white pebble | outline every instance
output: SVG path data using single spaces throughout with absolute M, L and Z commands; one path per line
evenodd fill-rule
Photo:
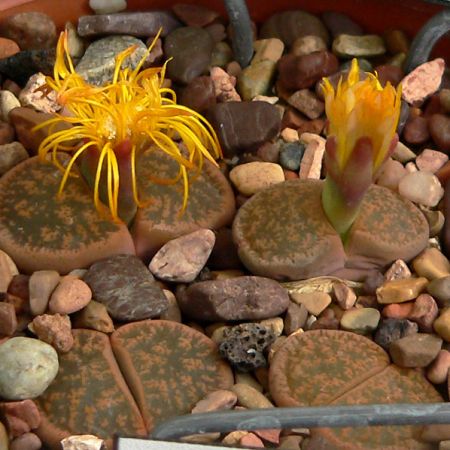
M 10 91 L 6 90 L 0 90 L 0 119 L 4 121 L 9 122 L 9 114 L 11 110 L 17 107 L 21 106 L 20 102 L 16 96 Z
M 444 193 L 444 191 L 437 177 L 433 173 L 422 171 L 416 171 L 418 172 L 413 172 L 406 175 L 400 180 L 398 188 L 400 195 L 416 203 L 431 207 L 436 206 L 441 199 Z

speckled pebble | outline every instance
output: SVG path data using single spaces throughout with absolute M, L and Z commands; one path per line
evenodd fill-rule
M 0 345 L 0 396 L 7 400 L 20 400 L 34 398 L 42 394 L 57 375 L 59 367 L 57 353 L 51 346 L 39 340 L 25 337 L 16 337 L 8 340 L 4 343 Z
M 42 341 L 47 343 L 53 346 L 58 353 L 67 353 L 74 346 L 74 341 L 71 330 L 71 322 L 68 315 L 63 315 L 56 313 L 58 314 L 46 314 L 35 317 L 29 327 L 34 334 Z
M 430 149 L 424 149 L 417 157 L 415 161 L 417 166 L 419 170 L 423 171 L 427 171 L 432 173 L 436 173 L 449 159 L 448 155 L 442 152 Z
M 400 195 L 416 203 L 431 207 L 435 207 L 443 196 L 444 191 L 437 177 L 429 172 L 418 171 L 405 175 L 399 182 L 398 188 Z
M 76 277 L 69 275 L 62 278 L 51 295 L 49 303 L 49 309 L 52 313 L 67 314 L 71 314 L 80 310 L 88 304 L 92 298 L 92 292 L 88 285 L 82 280 Z

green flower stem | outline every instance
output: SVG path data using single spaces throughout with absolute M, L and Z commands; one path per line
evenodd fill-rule
M 334 228 L 339 234 L 343 242 L 345 243 L 349 231 L 359 212 L 360 206 L 364 195 L 358 196 L 358 200 L 349 201 L 344 195 L 338 184 L 331 178 L 328 175 L 325 180 L 322 192 L 322 206 L 329 221 Z

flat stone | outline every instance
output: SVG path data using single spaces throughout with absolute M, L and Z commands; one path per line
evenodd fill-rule
M 206 112 L 206 117 L 214 128 L 218 136 L 225 157 L 231 157 L 238 153 L 257 149 L 260 145 L 276 136 L 280 129 L 280 115 L 276 106 L 261 101 L 255 102 L 244 101 L 242 102 L 229 102 L 215 105 Z
M 401 367 L 409 368 L 426 367 L 437 357 L 442 345 L 442 339 L 433 334 L 423 333 L 415 333 L 397 340 L 390 344 L 389 348 L 389 352 L 394 363 Z
M 443 196 L 444 194 L 444 189 L 436 176 L 429 172 L 417 171 L 406 175 L 401 179 L 398 186 L 399 194 L 413 202 L 432 207 L 436 206 Z
M 40 162 L 37 156 L 24 161 L 11 170 L 0 179 L 0 247 L 10 255 L 23 273 L 46 269 L 51 269 L 63 274 L 71 270 L 85 267 L 97 260 L 117 253 L 135 253 L 134 246 L 129 232 L 125 225 L 108 219 L 108 214 L 105 207 L 105 216 L 100 216 L 92 202 L 92 194 L 80 178 L 71 178 L 66 186 L 62 197 L 57 196 L 62 174 L 54 165 Z
M 110 333 L 114 331 L 114 325 L 105 305 L 94 300 L 91 300 L 86 307 L 74 315 L 74 328 L 86 328 L 106 333 Z
M 167 74 L 170 79 L 184 84 L 188 84 L 196 77 L 203 74 L 208 68 L 210 64 L 214 43 L 209 33 L 204 29 L 197 27 L 181 27 L 170 32 L 166 38 L 164 44 L 164 53 L 167 58 L 174 58 L 169 63 L 167 67 Z
M 238 404 L 245 407 L 249 409 L 257 409 L 272 408 L 275 406 L 263 394 L 254 388 L 246 384 L 238 383 L 231 386 L 231 391 L 237 395 Z
M 157 284 L 150 272 L 140 259 L 132 255 L 117 255 L 94 263 L 83 278 L 92 291 L 93 298 L 102 303 L 106 306 L 111 317 L 117 320 L 128 321 L 134 321 L 157 316 L 167 308 L 167 300 L 162 290 Z
M 46 311 L 50 297 L 52 293 L 58 284 L 60 279 L 60 276 L 58 272 L 53 270 L 43 270 L 41 271 L 37 271 L 32 274 L 29 280 L 29 295 L 30 311 L 32 315 L 36 316 L 42 314 Z
M 20 400 L 34 398 L 42 394 L 54 379 L 58 372 L 58 359 L 56 351 L 49 345 L 39 340 L 25 337 L 14 337 L 0 345 L 0 396 L 7 400 Z
M 88 285 L 82 280 L 72 275 L 67 275 L 60 279 L 59 283 L 51 295 L 48 306 L 51 313 L 67 314 L 71 314 L 80 310 L 86 306 L 90 301 L 92 297 L 92 293 Z
M 372 57 L 382 55 L 386 52 L 386 50 L 383 39 L 377 35 L 366 35 L 360 36 L 341 34 L 335 38 L 332 45 L 333 52 L 340 57 L 344 58 L 359 57 Z
M 251 163 L 242 164 L 235 167 L 230 171 L 229 175 L 230 179 L 239 192 L 246 196 L 250 196 L 262 190 L 275 184 L 283 182 L 285 178 L 282 168 L 280 165 L 268 162 L 249 162 Z
M 17 43 L 22 50 L 26 50 L 52 48 L 55 44 L 57 35 L 56 25 L 50 16 L 41 12 L 23 12 L 12 15 L 3 20 L 0 29 L 0 34 L 4 37 L 11 39 Z
M 342 310 L 347 310 L 352 308 L 356 301 L 357 297 L 355 291 L 343 282 L 337 282 L 333 284 L 333 295 L 336 302 Z
M 447 342 L 450 342 L 450 308 L 444 308 L 440 313 L 439 317 L 434 321 L 433 326 L 435 332 Z
M 87 48 L 83 56 L 76 67 L 76 72 L 88 83 L 101 86 L 111 81 L 114 73 L 115 65 L 115 59 L 119 53 L 130 47 L 135 46 L 135 51 L 125 59 L 121 67 L 133 70 L 138 64 L 146 53 L 147 49 L 144 43 L 140 40 L 131 36 L 109 36 L 91 43 Z
M 140 11 L 138 12 L 131 12 L 110 14 L 82 16 L 78 18 L 78 32 L 80 36 L 86 37 L 102 35 L 121 34 L 125 34 L 140 37 L 156 36 L 159 30 L 162 29 L 161 36 L 164 37 L 181 24 L 167 11 L 156 11 L 146 12 Z
M 450 263 L 446 256 L 442 252 L 435 248 L 428 248 L 415 258 L 412 262 L 413 267 L 418 276 L 427 278 L 432 280 L 444 277 L 450 275 Z
M 378 288 L 376 292 L 377 300 L 380 304 L 400 303 L 414 299 L 425 289 L 428 283 L 427 279 L 423 277 L 403 279 L 388 281 Z
M 8 171 L 14 167 L 20 162 L 28 158 L 28 154 L 23 145 L 19 142 L 13 142 L 6 144 L 0 145 L 0 176 L 4 175 Z
M 114 357 L 108 335 L 94 331 L 80 329 L 73 331 L 74 345 L 71 351 L 59 356 L 59 370 L 55 381 L 36 401 L 42 415 L 42 423 L 37 432 L 44 444 L 50 448 L 60 448 L 61 439 L 73 435 L 91 434 L 106 440 L 105 444 L 110 448 L 114 433 L 145 438 L 148 434 L 148 430 L 145 426 L 141 415 Z
M 322 312 L 330 305 L 331 301 L 331 296 L 325 292 L 321 292 L 301 293 L 294 292 L 289 295 L 291 299 L 298 304 L 303 304 L 309 313 L 318 316 Z
M 181 292 L 177 297 L 180 308 L 187 315 L 197 320 L 215 321 L 228 320 L 253 320 L 269 318 L 279 315 L 287 309 L 289 302 L 288 292 L 275 281 L 267 278 L 247 276 L 226 279 L 206 281 L 194 283 Z
M 391 343 L 406 336 L 417 333 L 418 331 L 418 327 L 416 323 L 410 321 L 405 319 L 388 318 L 386 319 L 382 319 L 374 336 L 374 341 L 386 350 L 388 350 Z
M 149 266 L 150 271 L 158 278 L 167 281 L 188 283 L 193 281 L 204 267 L 212 251 L 215 241 L 215 235 L 211 230 L 201 229 L 175 239 L 171 240 L 161 248 L 153 258 Z
M 359 309 L 354 309 L 347 311 L 345 311 L 341 318 L 340 323 L 341 328 L 348 331 L 352 331 L 356 333 L 363 334 L 370 333 L 376 329 L 380 320 L 380 313 L 377 309 L 371 308 L 361 308 Z
M 308 311 L 304 305 L 302 304 L 299 305 L 293 302 L 291 302 L 288 307 L 285 317 L 284 322 L 284 330 L 286 335 L 288 336 L 301 328 L 305 326 L 308 315 Z
M 445 63 L 442 58 L 439 58 L 429 61 L 419 66 L 403 78 L 401 82 L 402 86 L 402 97 L 407 103 L 415 105 L 420 104 L 428 97 L 433 94 L 439 89 L 444 71 Z

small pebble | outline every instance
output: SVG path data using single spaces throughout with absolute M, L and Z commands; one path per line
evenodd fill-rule
M 362 334 L 366 334 L 371 332 L 376 329 L 380 320 L 380 313 L 377 309 L 371 308 L 362 308 L 358 309 L 355 309 L 344 312 L 340 321 L 341 328 L 345 330 L 352 331 L 356 333 Z
M 287 127 L 281 131 L 280 135 L 283 140 L 288 143 L 292 143 L 296 142 L 300 139 L 299 138 L 297 130 Z
M 35 316 L 42 314 L 46 311 L 50 297 L 50 296 L 58 284 L 60 279 L 60 276 L 58 272 L 51 270 L 40 270 L 42 271 L 37 271 L 32 274 L 29 280 L 29 297 L 31 314 Z
M 417 157 L 415 161 L 418 168 L 422 171 L 427 171 L 432 173 L 436 173 L 449 159 L 448 155 L 442 152 L 430 149 L 424 149 Z
M 245 448 L 263 448 L 265 447 L 263 441 L 255 434 L 250 432 L 243 436 L 241 438 L 239 441 L 239 445 Z
M 41 425 L 41 414 L 36 404 L 30 399 L 20 401 L 4 402 L 0 403 L 0 412 L 5 421 L 5 424 L 9 430 L 10 437 L 17 437 L 36 429 Z
M 284 328 L 285 334 L 289 336 L 291 334 L 305 326 L 308 315 L 308 311 L 304 305 L 290 302 L 288 309 L 287 309 L 284 321 Z
M 403 143 L 399 141 L 396 146 L 394 151 L 392 155 L 392 158 L 404 164 L 416 158 L 416 154 Z
M 281 166 L 277 164 L 265 162 L 249 162 L 251 163 L 242 164 L 237 166 L 230 171 L 229 176 L 231 181 L 238 191 L 244 195 L 250 196 L 261 190 L 285 180 L 284 174 Z
M 0 293 L 7 292 L 9 286 L 14 277 L 14 276 L 18 274 L 18 270 L 14 262 L 8 254 L 0 249 Z
M 330 305 L 331 301 L 331 297 L 328 293 L 322 292 L 300 293 L 294 292 L 289 295 L 293 301 L 298 304 L 303 304 L 309 313 L 315 316 L 319 315 Z
M 74 315 L 74 328 L 86 328 L 96 330 L 105 333 L 112 333 L 114 330 L 114 325 L 105 305 L 94 300 L 91 300 L 85 308 Z
M 447 154 L 450 152 L 450 118 L 446 115 L 437 113 L 431 116 L 428 121 L 428 126 L 429 132 L 432 138 L 438 149 Z
M 450 306 L 450 276 L 446 276 L 439 278 L 435 279 L 430 282 L 427 287 L 427 291 L 437 302 L 440 307 L 445 307 Z
M 297 38 L 292 45 L 290 49 L 290 53 L 297 56 L 309 55 L 310 54 L 319 51 L 327 51 L 327 46 L 325 42 L 321 37 L 314 35 L 305 35 Z
M 89 7 L 93 10 L 95 14 L 107 14 L 116 13 L 124 10 L 127 8 L 127 4 L 126 0 L 89 0 Z
M 213 10 L 203 6 L 192 4 L 178 3 L 174 5 L 173 4 L 172 9 L 176 16 L 184 23 L 189 26 L 204 27 L 212 22 L 219 17 L 218 13 Z
M 377 176 L 376 183 L 381 186 L 387 187 L 395 192 L 398 190 L 398 186 L 401 179 L 408 173 L 404 167 L 400 162 L 393 159 L 388 159 L 383 165 L 380 170 Z
M 249 373 L 238 372 L 236 371 L 234 375 L 235 375 L 235 381 L 236 385 L 241 383 L 250 385 L 252 387 L 262 393 L 264 389 L 262 385 L 256 380 L 254 376 Z
M 105 448 L 103 440 L 95 436 L 91 435 L 79 435 L 75 436 L 71 436 L 63 439 L 61 441 L 62 450 L 101 450 Z
M 424 293 L 419 295 L 415 301 L 413 302 L 413 306 L 411 311 L 406 318 L 417 323 L 419 327 L 420 331 L 424 332 L 433 333 L 433 324 L 438 315 L 439 312 L 437 304 L 433 297 L 428 294 Z
M 17 321 L 16 312 L 13 304 L 8 303 L 4 302 L 0 302 L 0 337 L 8 336 L 12 336 L 15 332 L 17 328 Z
M 264 395 L 257 390 L 248 385 L 244 384 L 234 384 L 231 389 L 237 396 L 238 404 L 250 409 L 273 408 L 274 406 Z
M 429 381 L 435 384 L 440 384 L 446 382 L 448 378 L 448 374 L 450 366 L 450 352 L 446 350 L 441 349 L 436 358 L 432 363 L 427 370 L 426 375 Z
M 399 303 L 414 299 L 424 290 L 428 283 L 427 279 L 423 277 L 412 278 L 388 281 L 384 283 L 376 290 L 377 301 L 381 304 L 395 303 Z
M 235 446 L 239 444 L 241 438 L 247 434 L 249 433 L 246 431 L 242 431 L 238 430 L 240 431 L 234 431 L 225 435 L 221 442 L 226 445 L 229 446 Z
M 15 136 L 15 132 L 14 127 L 10 124 L 6 122 L 2 121 L 0 121 L 0 145 L 3 145 L 8 144 L 14 141 Z
M 13 109 L 21 106 L 19 99 L 10 91 L 4 90 L 0 90 L 0 119 L 6 122 L 10 122 L 9 113 Z
M 74 341 L 71 330 L 71 322 L 68 315 L 57 314 L 50 315 L 46 314 L 35 317 L 29 327 L 32 332 L 42 341 L 52 345 L 58 353 L 68 353 L 74 344 Z
M 33 433 L 29 432 L 17 437 L 11 441 L 10 445 L 9 450 L 38 450 L 42 448 L 42 443 L 39 437 Z
M 92 292 L 88 285 L 82 280 L 76 277 L 69 275 L 65 275 L 59 282 L 52 294 L 48 305 L 49 309 L 52 313 L 67 314 L 71 314 L 84 308 L 92 299 Z
M 167 310 L 161 313 L 160 318 L 162 320 L 168 320 L 180 323 L 182 322 L 181 312 L 176 299 L 175 295 L 169 290 L 163 289 L 163 291 L 166 297 L 168 302 L 168 306 Z
M 436 176 L 429 172 L 417 171 L 406 175 L 401 179 L 398 186 L 399 194 L 411 201 L 420 204 L 431 207 L 433 207 L 437 205 L 443 196 L 444 190 Z
M 28 106 L 40 112 L 49 113 L 54 113 L 60 110 L 61 106 L 57 101 L 57 96 L 56 92 L 46 87 L 46 76 L 42 73 L 37 73 L 30 77 L 30 78 L 25 86 L 19 95 L 19 100 L 22 106 Z M 46 89 L 43 90 L 44 85 Z
M 386 272 L 385 275 L 385 279 L 388 281 L 396 280 L 397 279 L 406 279 L 411 278 L 411 272 L 409 268 L 406 263 L 402 260 L 396 260 Z
M 234 392 L 227 390 L 219 390 L 210 393 L 206 397 L 201 400 L 197 402 L 191 411 L 192 414 L 198 413 L 202 413 L 223 410 L 228 410 L 233 408 L 237 402 L 237 396 Z
M 412 265 L 417 275 L 432 280 L 450 275 L 450 263 L 446 256 L 442 252 L 435 248 L 427 248 L 412 261 Z
M 386 305 L 382 310 L 382 314 L 384 317 L 398 319 L 403 319 L 407 318 L 411 314 L 413 307 L 413 302 L 408 302 L 404 303 L 394 303 Z
M 313 133 L 302 133 L 299 140 L 307 144 L 301 161 L 299 175 L 299 179 L 320 179 L 323 158 L 325 151 L 325 139 Z
M 287 100 L 288 103 L 306 116 L 311 119 L 315 119 L 321 116 L 324 112 L 325 108 L 325 104 L 320 100 L 317 97 L 311 90 L 307 89 L 302 89 L 293 93 Z
M 406 123 L 403 130 L 403 138 L 406 144 L 416 145 L 420 145 L 426 143 L 430 137 L 430 133 L 427 118 L 420 116 L 415 116 L 409 118 Z
M 8 433 L 5 427 L 1 421 L 0 422 L 0 449 L 3 450 L 9 450 L 9 438 Z
M 335 38 L 332 44 L 333 52 L 340 57 L 346 58 L 361 57 L 371 57 L 384 54 L 386 50 L 383 40 L 379 35 L 368 35 L 358 36 L 341 34 Z
M 388 318 L 381 321 L 377 330 L 374 336 L 374 341 L 387 351 L 391 343 L 399 339 L 412 334 L 417 333 L 418 327 L 416 323 L 410 321 L 405 319 L 400 319 Z
M 433 334 L 420 333 L 416 333 L 397 340 L 390 344 L 389 349 L 390 356 L 395 364 L 401 367 L 410 368 L 426 367 L 437 357 L 442 345 L 442 339 Z
M 228 74 L 224 70 L 219 67 L 212 67 L 210 70 L 210 77 L 213 84 L 215 96 L 219 102 L 236 101 L 241 101 L 241 97 L 235 90 L 236 79 Z
M 294 171 L 298 171 L 300 167 L 301 161 L 304 154 L 305 146 L 299 142 L 297 137 L 297 142 L 289 143 L 285 145 L 282 145 L 279 154 L 279 162 L 282 167 L 287 170 Z
M 435 332 L 447 342 L 450 342 L 450 308 L 444 308 L 440 313 L 439 317 L 434 321 L 433 326 Z
M 3 175 L 22 161 L 23 161 L 29 157 L 28 153 L 24 147 L 21 143 L 17 141 L 1 145 L 0 143 L 0 176 Z

